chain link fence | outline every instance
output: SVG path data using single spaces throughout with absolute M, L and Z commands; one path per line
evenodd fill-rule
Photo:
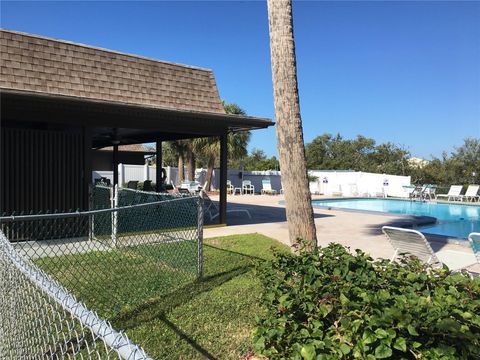
M 0 229 L 9 240 L 8 247 L 14 255 L 32 262 L 31 266 L 46 278 L 47 274 L 66 294 L 71 293 L 90 308 L 95 310 L 104 318 L 114 318 L 124 309 L 130 309 L 153 297 L 161 296 L 193 281 L 202 275 L 203 199 L 197 196 L 181 196 L 120 190 L 115 195 L 110 188 L 96 186 L 92 194 L 94 210 L 83 212 L 0 217 Z M 98 335 L 82 322 L 75 321 L 69 311 L 59 307 L 63 300 L 57 300 L 47 292 L 38 291 L 6 255 L 2 253 L 0 286 L 2 294 L 9 293 L 9 298 L 0 301 L 1 325 L 2 333 L 11 332 L 16 334 L 21 330 L 12 328 L 16 318 L 20 317 L 25 333 L 32 338 L 32 348 L 23 343 L 15 347 L 12 335 L 1 341 L 0 354 L 6 349 L 14 354 L 25 346 L 26 352 L 33 355 L 37 351 L 53 351 L 46 338 L 52 337 L 51 343 L 60 343 L 61 351 L 75 351 L 79 354 L 87 354 L 86 358 L 106 358 L 113 350 L 104 346 L 101 350 L 95 346 Z M 39 321 L 49 325 L 39 328 Z M 63 358 L 52 355 L 45 358 Z
M 97 314 L 91 311 L 83 304 L 79 302 L 64 288 L 31 262 L 23 257 L 16 251 L 1 231 L 0 233 L 0 353 L 2 359 L 137 359 L 149 359 L 143 350 L 131 342 L 125 334 L 115 331 L 109 323 L 99 318 Z

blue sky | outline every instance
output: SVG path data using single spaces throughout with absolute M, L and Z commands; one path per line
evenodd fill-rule
M 467 136 L 480 137 L 480 2 L 294 2 L 294 18 L 300 98 L 305 138 L 307 142 L 324 132 L 339 133 L 349 138 L 360 134 L 374 138 L 378 142 L 391 141 L 404 146 L 415 156 L 428 158 L 432 155 L 439 156 L 443 150 L 451 151 Z M 228 101 L 237 103 L 251 115 L 274 118 L 266 1 L 236 2 L 15 2 L 1 1 L 1 27 L 108 48 L 120 51 L 213 69 L 221 97 Z M 250 146 L 264 149 L 269 156 L 276 154 L 275 132 L 273 128 L 254 132 Z

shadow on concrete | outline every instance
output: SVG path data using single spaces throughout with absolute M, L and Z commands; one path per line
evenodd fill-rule
M 229 203 L 227 206 L 227 210 L 248 210 L 251 215 L 251 219 L 248 218 L 245 213 L 239 212 L 231 212 L 227 213 L 227 225 L 239 225 L 256 224 L 269 223 L 286 222 L 286 211 L 284 207 L 280 207 L 260 205 Z M 333 215 L 319 214 L 315 213 L 314 215 L 314 219 L 335 216 Z
M 421 226 L 434 224 L 437 220 L 435 218 L 426 216 L 408 216 L 406 217 L 400 218 L 392 221 L 388 221 L 380 224 L 371 225 L 366 228 L 366 233 L 370 235 L 383 235 L 382 230 L 382 226 L 388 226 L 404 228 L 413 229 L 417 230 L 421 232 L 421 229 L 416 229 L 416 227 Z M 433 234 L 423 233 L 429 243 L 434 251 L 437 252 L 447 245 L 447 237 L 442 236 Z

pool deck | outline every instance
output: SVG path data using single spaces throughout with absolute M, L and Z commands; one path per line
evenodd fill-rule
M 314 208 L 315 224 L 316 223 L 318 244 L 324 246 L 332 242 L 339 243 L 352 249 L 361 249 L 376 258 L 391 258 L 394 252 L 392 247 L 381 232 L 381 227 L 386 225 L 395 226 L 401 226 L 410 221 L 415 222 L 415 217 L 378 213 L 351 211 L 331 209 Z M 228 226 L 204 229 L 204 238 L 237 234 L 258 233 L 268 236 L 288 245 L 288 232 L 283 195 L 240 195 L 234 196 L 228 195 L 228 209 L 246 209 L 252 214 L 252 220 L 243 214 L 234 212 L 227 214 L 228 220 Z M 474 257 L 467 241 L 462 245 L 437 241 L 435 237 L 426 235 L 435 252 L 438 252 L 441 258 L 457 264 L 462 261 L 474 262 Z M 480 272 L 480 264 L 468 267 L 471 271 Z M 312 199 L 321 199 L 326 197 L 314 195 Z M 219 200 L 214 195 L 211 200 Z

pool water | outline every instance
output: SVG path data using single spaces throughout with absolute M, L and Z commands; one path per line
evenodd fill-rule
M 423 232 L 453 237 L 466 239 L 471 232 L 480 232 L 480 205 L 452 204 L 389 199 L 334 199 L 332 200 L 316 200 L 312 201 L 313 206 L 378 212 L 419 216 L 429 216 L 437 219 L 437 223 L 420 227 L 419 229 Z

